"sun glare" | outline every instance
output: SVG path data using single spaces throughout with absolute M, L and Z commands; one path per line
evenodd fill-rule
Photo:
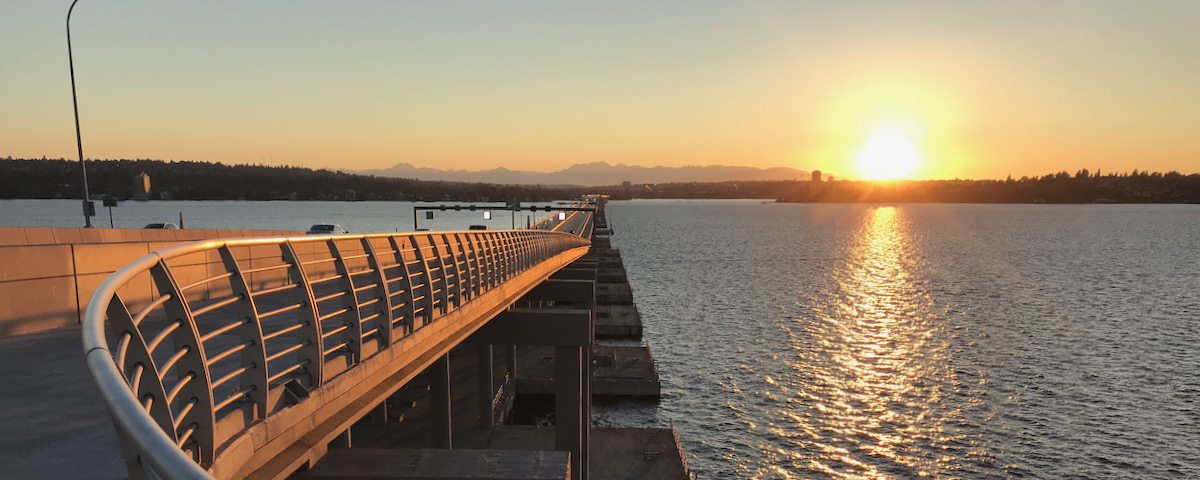
M 875 132 L 858 153 L 858 166 L 861 177 L 870 180 L 898 180 L 910 178 L 916 169 L 920 161 L 920 154 L 913 140 L 901 130 L 890 128 L 884 128 Z

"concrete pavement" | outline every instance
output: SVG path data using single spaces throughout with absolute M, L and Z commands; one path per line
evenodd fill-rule
M 115 431 L 105 406 L 87 370 L 82 349 L 80 328 L 75 326 L 4 338 L 0 338 L 0 479 L 126 479 L 126 472 Z

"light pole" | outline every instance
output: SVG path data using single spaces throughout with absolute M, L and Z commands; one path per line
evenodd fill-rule
M 68 53 L 70 69 L 74 114 L 78 153 L 82 173 L 83 187 L 83 192 L 82 207 L 85 220 L 85 227 L 90 228 L 93 226 L 91 220 L 91 215 L 95 213 L 89 201 L 89 197 L 86 167 L 82 149 L 75 81 L 73 66 L 73 56 L 71 48 L 70 35 L 70 17 L 74 7 L 78 0 L 73 0 L 68 12 L 66 21 Z

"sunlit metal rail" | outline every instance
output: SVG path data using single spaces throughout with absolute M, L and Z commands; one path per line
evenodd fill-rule
M 505 231 L 255 238 L 194 242 L 153 252 L 121 268 L 101 284 L 90 301 L 84 319 L 83 340 L 88 366 L 113 416 L 131 476 L 154 478 L 230 478 L 250 475 L 278 477 L 324 451 L 319 444 L 397 387 L 385 383 L 412 375 L 558 269 L 585 254 L 589 241 L 578 236 L 542 231 Z M 268 459 L 284 465 L 264 475 L 258 469 Z

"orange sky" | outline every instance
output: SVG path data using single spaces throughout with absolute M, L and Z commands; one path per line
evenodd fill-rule
M 671 5 L 626 1 L 593 4 L 444 2 L 427 5 L 323 2 L 253 3 L 222 1 L 195 3 L 80 2 L 72 19 L 84 147 L 87 158 L 147 158 L 298 165 L 315 168 L 379 169 L 400 162 L 437 168 L 556 170 L 584 161 L 676 166 L 716 164 L 817 169 L 846 177 L 860 176 L 856 155 L 879 129 L 903 130 L 921 154 L 917 178 L 1001 178 L 1059 171 L 1200 170 L 1200 142 L 1193 129 L 1200 121 L 1200 2 L 905 2 L 840 2 L 834 7 L 792 2 L 719 2 Z M 67 5 L 8 1 L 0 7 L 0 25 L 11 40 L 0 45 L 7 72 L 0 80 L 0 156 L 76 158 L 65 40 L 61 27 Z

